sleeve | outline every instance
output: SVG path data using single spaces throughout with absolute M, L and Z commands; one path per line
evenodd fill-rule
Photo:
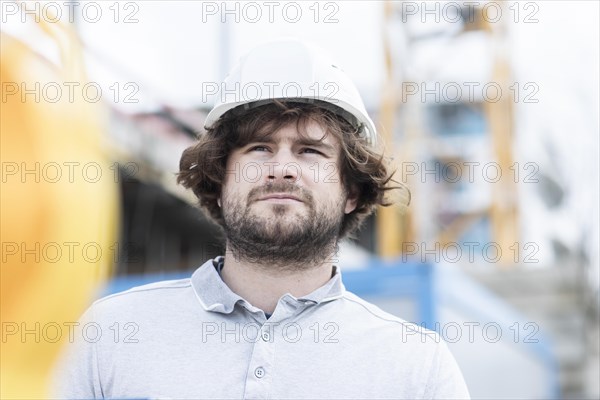
M 69 337 L 55 366 L 50 384 L 51 396 L 57 399 L 99 399 L 104 398 L 100 383 L 100 376 L 95 335 L 94 331 L 97 325 L 93 317 L 93 305 L 83 315 L 70 332 Z
M 443 339 L 439 345 L 433 361 L 431 374 L 425 392 L 424 398 L 429 399 L 445 399 L 470 400 L 470 395 L 467 386 L 457 363 Z

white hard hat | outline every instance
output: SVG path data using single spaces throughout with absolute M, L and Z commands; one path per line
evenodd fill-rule
M 362 126 L 362 131 L 369 143 L 376 144 L 376 129 L 366 110 L 357 88 L 350 79 L 319 47 L 294 39 L 287 38 L 271 41 L 257 46 L 239 60 L 227 76 L 221 85 L 217 101 L 205 120 L 205 128 L 209 128 L 224 114 L 228 111 L 242 105 L 247 109 L 273 101 L 274 99 L 300 101 L 315 103 L 334 112 L 343 117 L 356 127 Z

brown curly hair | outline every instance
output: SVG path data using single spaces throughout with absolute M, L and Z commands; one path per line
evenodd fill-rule
M 228 156 L 232 150 L 244 146 L 258 138 L 267 138 L 285 126 L 295 123 L 300 135 L 306 135 L 306 125 L 311 121 L 317 122 L 329 134 L 334 135 L 341 144 L 339 161 L 342 183 L 347 192 L 357 197 L 357 207 L 350 213 L 345 215 L 338 237 L 343 238 L 358 229 L 367 216 L 373 212 L 377 205 L 388 206 L 393 204 L 386 199 L 385 193 L 393 189 L 404 188 L 402 184 L 392 180 L 393 173 L 388 172 L 388 160 L 364 139 L 362 128 L 356 128 L 345 119 L 330 110 L 332 105 L 327 104 L 327 109 L 320 106 L 318 102 L 312 103 L 275 100 L 266 104 L 253 108 L 241 106 L 226 113 L 203 134 L 199 136 L 199 141 L 184 151 L 180 160 L 180 169 L 176 182 L 192 190 L 199 200 L 199 204 L 215 222 L 222 226 L 224 222 L 221 210 L 217 202 L 220 197 L 222 184 L 226 175 L 226 165 Z M 391 182 L 401 186 L 390 186 Z

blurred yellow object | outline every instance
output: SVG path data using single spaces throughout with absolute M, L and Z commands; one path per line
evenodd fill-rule
M 81 334 L 74 323 L 88 304 L 96 288 L 109 274 L 113 263 L 118 217 L 118 188 L 105 146 L 103 129 L 104 117 L 100 103 L 87 102 L 80 89 L 73 90 L 74 96 L 69 95 L 65 82 L 85 84 L 81 53 L 72 28 L 56 23 L 36 26 L 57 44 L 62 56 L 62 66 L 56 66 L 16 39 L 1 32 L 1 152 L 2 166 L 1 221 L 2 260 L 1 273 L 1 312 L 2 332 L 0 374 L 0 398 L 48 398 L 48 382 L 61 347 L 72 335 Z M 59 98 L 49 90 L 61 86 L 63 90 Z

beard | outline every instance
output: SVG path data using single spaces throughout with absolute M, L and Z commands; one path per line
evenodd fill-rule
M 223 202 L 224 227 L 228 249 L 237 260 L 267 266 L 271 270 L 273 266 L 282 271 L 292 271 L 307 270 L 331 259 L 330 257 L 337 252 L 338 238 L 344 215 L 345 199 L 341 198 L 337 202 L 324 202 L 319 208 L 309 191 L 290 183 L 275 183 L 252 189 L 246 198 L 231 192 Z M 266 212 L 262 213 L 256 209 L 255 203 L 260 197 L 274 193 L 285 193 L 296 196 L 304 202 L 300 204 L 269 204 Z

